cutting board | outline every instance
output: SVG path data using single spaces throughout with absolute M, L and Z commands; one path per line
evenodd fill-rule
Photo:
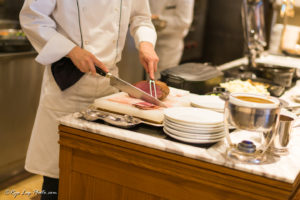
M 99 98 L 95 100 L 93 106 L 99 109 L 108 111 L 116 113 L 125 114 L 140 118 L 148 121 L 161 124 L 164 118 L 164 108 L 161 107 L 157 109 L 149 110 L 143 110 L 138 108 L 132 105 L 144 101 L 139 99 L 133 98 L 128 96 L 128 94 L 123 92 L 119 92 L 111 95 Z M 189 91 L 174 88 L 170 87 L 170 93 L 167 98 L 162 101 L 168 106 L 166 107 L 181 107 L 190 106 Z

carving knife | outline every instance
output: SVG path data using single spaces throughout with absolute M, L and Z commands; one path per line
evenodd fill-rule
M 108 72 L 108 73 L 105 72 L 100 68 L 96 66 L 95 65 L 96 71 L 97 73 L 105 77 L 110 79 L 110 85 L 117 88 L 122 91 L 128 93 L 129 95 L 139 99 L 141 99 L 147 102 L 163 107 L 167 107 L 165 104 L 156 98 L 138 88 L 127 82 L 115 76 Z

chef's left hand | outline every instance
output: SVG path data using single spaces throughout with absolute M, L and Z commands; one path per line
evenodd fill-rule
M 158 71 L 157 70 L 157 66 L 159 59 L 156 53 L 155 52 L 153 45 L 149 42 L 141 42 L 139 45 L 139 55 L 140 61 L 144 67 L 146 71 L 149 75 L 150 79 L 154 79 L 154 72 Z

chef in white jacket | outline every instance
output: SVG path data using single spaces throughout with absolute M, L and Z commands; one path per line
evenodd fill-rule
M 155 74 L 155 78 L 160 78 L 160 72 L 168 68 L 177 66 L 180 62 L 184 47 L 184 38 L 187 34 L 193 19 L 194 0 L 149 0 L 151 12 L 154 18 L 158 18 L 166 21 L 166 28 L 160 31 L 157 31 L 157 41 L 155 49 L 157 54 L 159 58 L 158 69 Z
M 109 80 L 96 74 L 94 64 L 100 67 L 104 70 L 118 76 L 118 69 L 116 65 L 120 60 L 128 27 L 130 23 L 130 31 L 135 40 L 136 46 L 139 50 L 140 61 L 152 79 L 159 59 L 154 51 L 156 39 L 156 33 L 151 21 L 151 17 L 148 0 L 29 0 L 25 0 L 20 16 L 21 25 L 28 38 L 38 53 L 36 61 L 46 66 L 44 74 L 39 105 L 26 158 L 25 169 L 30 172 L 44 176 L 43 190 L 57 190 L 59 170 L 58 118 L 67 114 L 82 110 L 92 103 L 95 99 L 118 91 L 109 85 Z M 64 57 L 69 57 L 80 71 L 85 72 L 84 76 L 72 86 L 64 91 L 60 90 L 53 77 L 50 65 Z M 47 198 L 42 195 L 42 199 Z

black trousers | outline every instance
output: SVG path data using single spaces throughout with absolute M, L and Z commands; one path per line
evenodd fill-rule
M 58 200 L 58 191 L 59 179 L 52 178 L 44 176 L 43 179 L 44 179 L 42 187 L 41 200 Z

